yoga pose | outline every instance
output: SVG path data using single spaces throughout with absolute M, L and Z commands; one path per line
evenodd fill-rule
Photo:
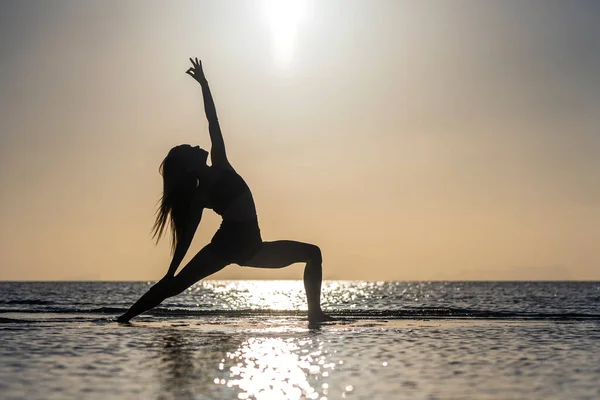
M 282 268 L 294 263 L 305 262 L 304 285 L 307 297 L 309 322 L 316 323 L 330 319 L 320 308 L 320 298 L 322 275 L 322 260 L 320 248 L 315 245 L 295 241 L 283 240 L 270 242 L 262 241 L 254 201 L 249 187 L 228 161 L 213 99 L 200 62 L 196 57 L 186 73 L 193 77 L 201 86 L 211 142 L 211 167 L 206 162 L 209 153 L 198 146 L 180 145 L 172 148 L 160 166 L 160 171 L 163 178 L 163 193 L 154 226 L 154 236 L 160 240 L 168 223 L 171 229 L 173 257 L 166 275 L 152 287 L 124 314 L 118 318 L 118 322 L 124 322 L 158 305 L 167 298 L 181 293 L 195 283 L 233 263 L 243 266 L 262 268 Z M 200 250 L 179 273 L 175 274 L 191 243 L 205 208 L 211 209 L 222 217 L 222 223 L 209 244 Z

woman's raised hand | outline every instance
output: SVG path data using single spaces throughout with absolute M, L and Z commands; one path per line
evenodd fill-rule
M 201 84 L 206 82 L 206 80 L 202 66 L 202 62 L 196 58 L 192 59 L 192 58 L 188 59 L 191 61 L 192 65 L 186 72 L 186 74 L 190 75 L 192 77 Z

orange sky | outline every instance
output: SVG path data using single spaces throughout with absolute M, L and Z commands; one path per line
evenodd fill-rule
M 210 146 L 199 88 L 185 73 L 190 55 L 202 58 L 211 85 L 231 161 L 253 189 L 264 239 L 295 239 L 320 244 L 324 254 L 325 279 L 600 279 L 600 132 L 600 6 L 593 2 L 384 1 L 287 1 L 246 2 L 194 1 L 182 2 L 38 2 L 4 1 L 0 7 L 0 280 L 157 280 L 168 270 L 168 242 L 155 246 L 149 236 L 162 183 L 157 167 L 171 147 L 182 142 Z M 301 265 L 277 271 L 228 267 L 213 278 L 301 279 Z M 206 212 L 191 252 L 208 242 L 220 222 L 216 215 Z

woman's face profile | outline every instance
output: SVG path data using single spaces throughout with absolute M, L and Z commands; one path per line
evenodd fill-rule
M 181 160 L 186 165 L 188 170 L 197 171 L 201 170 L 207 167 L 206 161 L 208 154 L 208 152 L 198 146 L 192 146 L 187 144 L 176 147 L 173 155 Z

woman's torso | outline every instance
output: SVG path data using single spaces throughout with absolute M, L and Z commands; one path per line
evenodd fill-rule
M 228 168 L 219 168 L 211 167 L 216 175 L 215 179 L 207 189 L 207 193 L 208 207 L 212 209 L 218 214 L 222 216 L 223 220 L 241 221 L 257 219 L 255 204 L 250 189 L 244 180 L 235 170 Z

